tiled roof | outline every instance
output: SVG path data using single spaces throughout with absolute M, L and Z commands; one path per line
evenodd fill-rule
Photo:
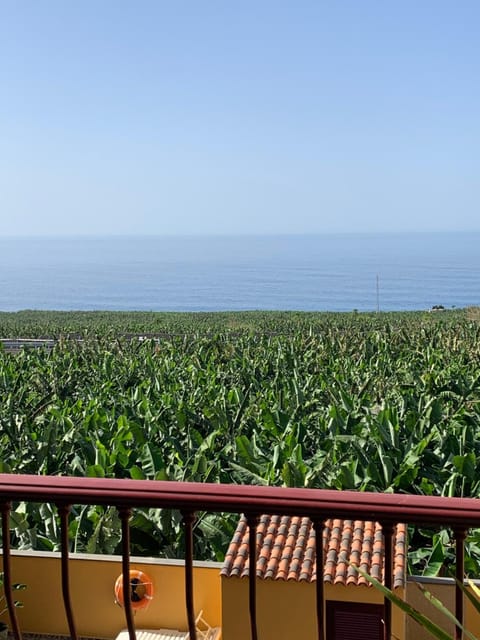
M 316 580 L 315 531 L 309 518 L 262 515 L 257 526 L 257 577 L 265 579 L 302 581 L 311 582 Z M 332 584 L 355 585 L 370 585 L 349 563 L 359 566 L 370 575 L 383 581 L 384 561 L 384 545 L 381 527 L 378 523 L 367 521 L 330 519 L 325 522 L 323 533 L 323 547 L 325 551 L 324 582 Z M 242 517 L 228 549 L 222 571 L 222 577 L 244 577 L 249 575 L 248 544 L 248 527 L 245 517 Z M 405 581 L 406 553 L 406 525 L 398 524 L 394 532 L 393 582 L 395 587 L 403 586 Z

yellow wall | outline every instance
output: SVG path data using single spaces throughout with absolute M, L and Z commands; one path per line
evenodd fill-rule
M 121 570 L 121 559 L 116 557 L 73 555 L 70 566 L 72 598 L 78 629 L 80 635 L 113 638 L 125 625 L 123 610 L 114 603 L 113 585 Z M 16 552 L 12 557 L 13 581 L 27 583 L 28 589 L 15 595 L 24 602 L 24 608 L 17 611 L 23 632 L 68 634 L 61 593 L 60 562 L 58 554 L 43 554 L 31 552 Z M 315 601 L 315 584 L 266 580 L 257 580 L 259 636 L 264 640 L 300 637 L 304 640 L 316 638 Z M 196 611 L 203 609 L 206 620 L 213 626 L 223 626 L 223 640 L 243 640 L 249 637 L 248 592 L 248 580 L 244 578 L 220 578 L 220 564 L 196 563 L 194 574 Z M 132 567 L 145 571 L 152 577 L 155 588 L 155 596 L 149 609 L 137 612 L 136 623 L 139 628 L 187 628 L 184 592 L 184 571 L 182 562 L 150 559 L 132 559 Z M 326 585 L 326 599 L 382 604 L 381 595 L 373 588 L 336 586 Z M 431 637 L 393 606 L 393 633 L 401 640 L 405 637 L 426 640 Z M 441 622 L 448 631 L 449 625 L 425 599 L 416 585 L 408 581 L 406 592 L 406 600 Z M 454 610 L 454 589 L 451 583 L 435 581 L 427 587 Z M 466 602 L 466 624 L 475 636 L 480 638 L 480 615 Z
M 453 636 L 454 625 L 447 620 L 446 617 L 427 601 L 421 591 L 415 583 L 415 577 L 407 583 L 407 601 L 442 627 L 442 628 Z M 429 582 L 422 580 L 422 585 L 454 613 L 455 607 L 455 589 L 452 581 L 436 579 Z M 475 636 L 480 638 L 480 615 L 474 608 L 468 600 L 464 603 L 465 611 L 465 625 Z M 423 628 L 408 617 L 407 620 L 407 634 L 409 638 L 415 638 L 415 640 L 431 640 L 431 635 L 426 632 Z
M 70 581 L 73 607 L 78 633 L 85 636 L 113 638 L 126 626 L 123 610 L 114 601 L 114 583 L 121 571 L 121 558 L 89 555 L 71 555 L 70 569 L 71 575 Z M 31 552 L 16 552 L 12 557 L 12 581 L 27 583 L 28 589 L 16 594 L 25 606 L 17 611 L 22 630 L 26 632 L 58 634 L 68 634 L 61 592 L 60 560 L 58 554 L 42 554 Z M 147 610 L 139 611 L 134 618 L 137 628 L 153 628 L 164 627 L 178 629 L 187 629 L 184 589 L 184 571 L 182 562 L 131 558 L 131 568 L 138 568 L 150 575 L 154 584 L 155 592 L 153 601 Z M 205 619 L 213 626 L 221 626 L 221 594 L 220 563 L 195 563 L 194 576 L 195 593 L 194 598 L 196 613 L 203 609 Z
M 290 640 L 295 637 L 303 640 L 316 640 L 315 583 L 289 581 L 257 580 L 257 620 L 259 636 L 263 640 Z M 222 636 L 223 640 L 244 640 L 249 637 L 248 592 L 248 578 L 222 578 L 222 597 L 223 621 Z M 378 604 L 384 603 L 381 594 L 372 587 L 345 587 L 341 585 L 325 585 L 325 599 Z M 405 639 L 404 628 L 404 617 L 401 612 L 393 610 L 393 634 L 401 640 Z M 401 596 L 403 592 L 396 589 L 397 594 Z

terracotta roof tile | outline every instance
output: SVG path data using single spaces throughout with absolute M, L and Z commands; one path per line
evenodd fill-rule
M 310 582 L 316 580 L 315 531 L 309 518 L 262 515 L 257 526 L 257 548 L 258 557 L 256 569 L 257 577 L 265 579 L 305 581 Z M 330 519 L 325 522 L 323 533 L 324 561 L 324 582 L 332 584 L 355 585 L 370 585 L 367 581 L 354 570 L 351 563 L 359 566 L 370 575 L 382 581 L 384 576 L 384 547 L 382 529 L 378 523 L 367 521 Z M 228 577 L 244 577 L 249 575 L 248 548 L 248 527 L 245 517 L 242 517 L 228 549 L 221 575 Z M 398 524 L 394 531 L 393 587 L 403 586 L 405 581 L 406 557 L 406 525 Z

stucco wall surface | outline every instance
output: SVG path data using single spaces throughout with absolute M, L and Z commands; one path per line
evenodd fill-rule
M 71 594 L 77 630 L 80 635 L 101 638 L 115 638 L 119 631 L 126 627 L 123 609 L 115 604 L 114 585 L 117 578 L 121 573 L 121 559 L 116 557 L 72 555 L 70 565 Z M 17 611 L 22 630 L 26 632 L 69 635 L 63 605 L 59 554 L 42 554 L 31 552 L 19 552 L 11 556 L 13 582 L 26 582 L 28 589 L 17 594 L 25 606 Z M 152 579 L 154 587 L 154 597 L 148 609 L 136 612 L 135 621 L 138 628 L 157 628 L 162 627 L 185 630 L 187 626 L 185 603 L 184 570 L 182 562 L 131 558 L 131 567 L 146 572 Z M 196 613 L 203 609 L 203 616 L 211 626 L 222 626 L 220 563 L 196 563 L 194 569 L 194 600 Z
M 262 640 L 290 640 L 295 637 L 304 640 L 317 640 L 317 626 L 315 610 L 315 583 L 277 580 L 257 580 L 257 612 L 258 634 Z M 243 640 L 250 637 L 248 609 L 248 578 L 222 578 L 222 615 L 223 621 L 222 636 L 223 640 Z M 379 592 L 369 587 L 346 587 L 342 585 L 325 585 L 325 599 L 330 600 L 361 602 L 368 604 L 383 604 L 383 599 Z M 401 640 L 405 639 L 404 618 L 403 613 L 393 610 L 392 630 L 395 637 Z M 401 591 L 397 590 L 398 595 L 403 595 Z

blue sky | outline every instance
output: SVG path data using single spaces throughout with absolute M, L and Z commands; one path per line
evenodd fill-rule
M 79 2 L 49 0 L 0 1 L 0 235 L 39 234 L 208 234 L 307 233 L 416 230 L 480 230 L 480 102 L 478 25 L 480 21 L 480 3 L 476 0 L 337 1 L 164 0 L 83 0 Z

